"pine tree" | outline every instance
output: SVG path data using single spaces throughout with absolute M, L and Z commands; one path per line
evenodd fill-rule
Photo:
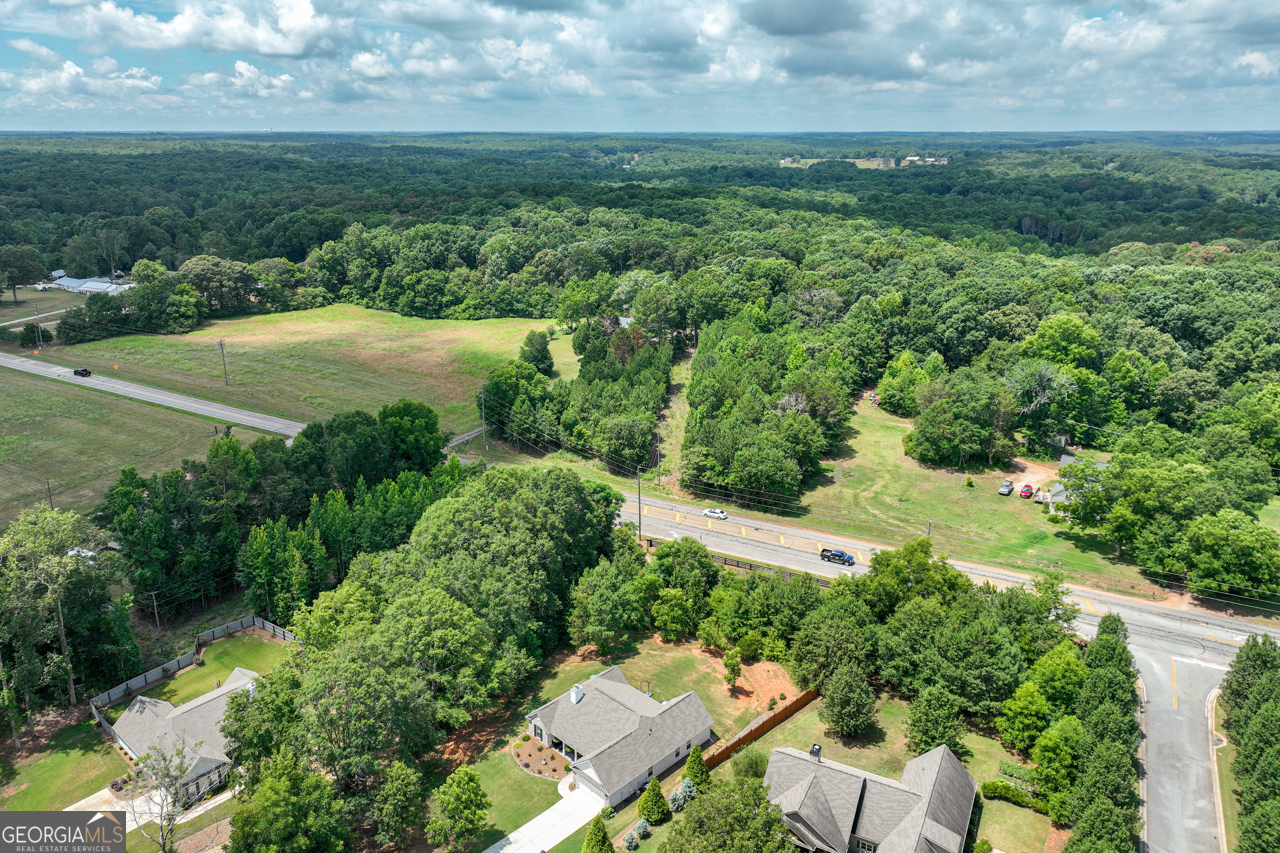
M 659 824 L 671 818 L 671 811 L 656 778 L 651 780 L 638 801 L 638 811 L 640 816 L 648 820 L 650 824 Z
M 705 765 L 700 744 L 695 743 L 688 754 L 682 775 L 684 779 L 690 781 L 698 792 L 705 791 L 710 783 L 710 774 Z
M 581 853 L 615 853 L 610 840 L 603 817 L 598 814 L 591 821 L 586 838 L 581 849 Z

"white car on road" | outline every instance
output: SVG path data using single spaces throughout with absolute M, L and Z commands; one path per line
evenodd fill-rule
M 705 509 L 702 514 L 706 517 L 719 520 L 725 520 L 728 518 L 728 514 L 724 510 L 716 508 Z

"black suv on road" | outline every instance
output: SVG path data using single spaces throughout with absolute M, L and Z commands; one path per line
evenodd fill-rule
M 73 375 L 80 377 L 88 377 L 92 375 L 90 370 L 86 368 L 80 368 L 73 370 Z

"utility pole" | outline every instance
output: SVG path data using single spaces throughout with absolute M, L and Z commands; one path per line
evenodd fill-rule
M 161 630 L 160 621 L 158 613 L 158 606 L 156 598 L 156 591 L 151 591 L 150 594 L 153 599 L 153 609 L 155 617 L 157 636 L 158 638 Z
M 53 510 L 54 508 L 51 492 L 51 480 L 46 479 L 46 482 L 48 501 L 50 509 Z
M 222 361 L 224 369 L 224 385 L 229 386 L 229 380 L 227 374 L 227 369 L 225 355 L 225 343 L 223 339 L 219 339 L 218 343 L 222 357 Z
M 42 328 L 40 322 L 42 314 L 38 311 L 36 318 L 37 340 L 37 349 L 43 348 L 42 341 Z
M 927 524 L 926 536 L 931 536 L 931 527 L 932 523 L 930 519 L 929 521 L 928 519 Z
M 636 475 L 638 508 L 637 512 L 638 524 L 638 538 L 643 541 L 643 508 L 641 490 L 640 466 L 637 466 Z
M 482 420 L 484 443 L 484 448 L 486 452 L 488 451 L 487 436 L 487 423 L 485 413 L 485 397 L 483 389 L 480 396 Z

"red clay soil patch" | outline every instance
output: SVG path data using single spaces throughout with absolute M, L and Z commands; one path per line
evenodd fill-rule
M 743 681 L 750 685 L 759 702 L 759 710 L 766 710 L 769 697 L 777 697 L 780 703 L 784 701 L 781 697 L 793 698 L 801 692 L 794 684 L 782 666 L 774 662 L 760 661 L 755 663 L 743 666 Z
M 491 748 L 510 719 L 509 711 L 500 710 L 474 720 L 465 727 L 453 733 L 442 745 L 441 754 L 445 761 L 454 767 L 474 761 Z
M 1072 830 L 1063 828 L 1051 827 L 1047 839 L 1045 849 L 1045 853 L 1061 853 L 1072 834 Z
M 79 705 L 75 707 L 58 709 L 47 712 L 38 717 L 35 724 L 35 735 L 31 734 L 30 729 L 25 727 L 20 732 L 23 746 L 20 752 L 13 746 L 11 729 L 0 732 L 3 740 L 0 744 L 0 757 L 15 764 L 22 764 L 39 757 L 44 751 L 48 741 L 65 729 L 84 720 L 90 713 L 87 705 Z

